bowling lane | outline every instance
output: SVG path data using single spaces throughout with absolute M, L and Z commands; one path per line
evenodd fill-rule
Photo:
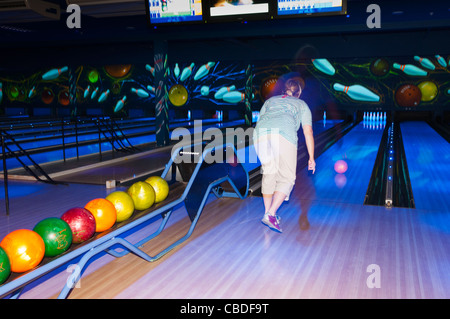
M 316 171 L 314 175 L 308 173 L 307 169 L 298 170 L 296 184 L 293 191 L 292 196 L 302 199 L 348 203 L 359 204 L 363 204 L 365 196 L 377 154 L 383 131 L 382 129 L 376 130 L 367 129 L 364 125 L 364 123 L 360 123 L 353 129 L 339 140 L 325 152 L 316 159 Z M 344 174 L 338 174 L 334 169 L 334 165 L 339 160 L 346 161 L 348 168 Z
M 424 122 L 405 122 L 400 125 L 402 135 L 414 200 L 417 209 L 437 210 L 450 212 L 450 144 L 430 126 Z

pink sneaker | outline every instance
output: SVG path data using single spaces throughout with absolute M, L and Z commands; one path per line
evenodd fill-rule
M 280 218 L 277 216 L 273 216 L 269 214 L 265 214 L 261 222 L 273 230 L 278 232 L 282 233 L 282 231 L 279 222 L 280 222 Z

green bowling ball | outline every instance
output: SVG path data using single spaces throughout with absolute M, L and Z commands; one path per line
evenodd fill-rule
M 0 285 L 5 282 L 8 278 L 11 272 L 11 267 L 9 258 L 7 254 L 4 250 L 4 249 L 0 247 Z
M 59 218 L 54 217 L 50 217 L 42 220 L 35 226 L 33 230 L 41 236 L 44 242 L 45 246 L 45 257 L 53 257 L 58 255 L 66 251 L 70 246 L 72 242 L 72 232 L 70 227 L 68 223 L 63 220 Z

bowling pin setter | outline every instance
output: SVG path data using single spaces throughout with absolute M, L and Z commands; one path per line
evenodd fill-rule
M 444 58 L 439 55 L 435 55 L 435 57 L 440 65 L 444 67 L 445 69 L 447 66 L 447 64 Z
M 151 67 L 151 66 L 147 64 L 145 67 L 147 71 L 149 71 L 153 76 L 155 75 L 155 71 L 154 67 Z
M 245 100 L 245 94 L 238 91 L 231 91 L 233 92 L 228 92 L 224 94 L 222 98 L 225 102 L 232 103 L 238 103 Z
M 174 68 L 174 72 L 175 78 L 179 78 L 178 77 L 180 73 L 180 70 L 178 64 L 179 63 L 176 63 Z
M 196 73 L 194 77 L 194 80 L 198 80 L 202 78 L 208 74 L 210 70 L 215 64 L 215 62 L 209 62 L 206 64 L 201 66 Z
M 427 76 L 428 73 L 420 68 L 410 64 L 401 65 L 397 63 L 394 63 L 393 66 L 396 69 L 398 69 L 404 72 L 405 74 L 413 76 Z
M 98 90 L 99 90 L 98 87 L 92 92 L 91 97 L 91 99 L 94 99 L 97 94 Z
M 315 67 L 320 71 L 328 75 L 332 75 L 331 76 L 335 74 L 335 69 L 327 59 L 312 59 L 312 62 Z
M 98 101 L 100 103 L 104 102 L 107 98 L 110 92 L 109 88 L 108 90 L 102 93 L 99 98 Z
M 52 69 L 44 74 L 42 77 L 43 80 L 53 80 L 57 78 L 63 73 L 67 71 L 68 71 L 68 67 L 66 66 L 60 69 Z
M 119 111 L 123 108 L 124 105 L 126 100 L 126 96 L 125 96 L 117 102 L 115 107 L 114 110 L 115 113 Z
M 230 92 L 236 89 L 234 85 L 229 86 L 231 87 L 223 87 L 221 88 L 215 93 L 214 98 L 217 99 L 222 99 L 223 95 L 228 92 Z
M 180 77 L 180 81 L 182 82 L 188 78 L 190 76 L 195 65 L 194 63 L 190 63 L 192 64 L 188 67 L 184 68 Z
M 88 85 L 89 86 L 85 89 L 84 93 L 84 97 L 85 99 L 88 95 L 90 90 L 90 86 Z
M 141 89 L 131 88 L 131 92 L 137 94 L 138 96 L 143 98 L 147 98 L 149 95 L 145 90 Z
M 431 70 L 435 70 L 435 67 L 433 63 L 427 58 L 422 58 L 418 56 L 414 56 L 414 60 L 419 62 L 422 66 Z
M 360 85 L 357 85 L 345 86 L 339 83 L 335 83 L 333 86 L 334 90 L 343 92 L 347 94 L 351 99 L 359 101 L 363 101 L 376 102 L 380 101 L 380 97 L 379 96 L 368 89 Z

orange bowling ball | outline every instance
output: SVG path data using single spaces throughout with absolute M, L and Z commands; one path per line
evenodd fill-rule
M 86 204 L 84 208 L 91 212 L 95 219 L 96 223 L 96 232 L 101 232 L 106 230 L 112 227 L 116 221 L 117 215 L 116 208 L 111 202 L 106 199 L 102 198 L 98 198 L 90 201 Z
M 12 232 L 5 236 L 0 245 L 9 257 L 12 272 L 20 273 L 25 272 L 39 265 L 43 258 L 45 253 L 45 245 L 43 240 L 39 234 L 31 230 L 25 229 L 20 229 Z

